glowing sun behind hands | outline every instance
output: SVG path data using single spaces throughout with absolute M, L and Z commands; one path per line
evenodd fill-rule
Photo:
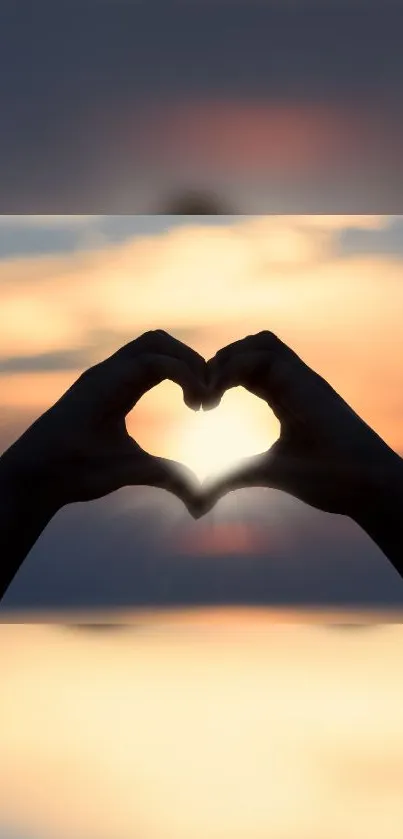
M 221 475 L 231 470 L 243 458 L 266 451 L 279 436 L 280 424 L 265 402 L 249 393 L 242 387 L 234 388 L 225 393 L 218 408 L 208 411 L 192 411 L 184 405 L 181 389 L 174 383 L 166 381 L 143 396 L 138 406 L 128 415 L 126 424 L 129 431 L 142 447 L 153 455 L 166 457 L 181 463 L 191 469 L 200 481 L 208 477 Z
M 264 403 L 241 388 L 236 388 L 225 394 L 219 406 L 211 411 L 202 411 L 187 415 L 177 427 L 168 440 L 169 456 L 189 467 L 202 482 L 207 477 L 225 474 L 244 458 L 267 450 L 279 436 L 279 423 Z

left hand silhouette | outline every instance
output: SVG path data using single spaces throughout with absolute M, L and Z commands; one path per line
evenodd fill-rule
M 179 384 L 183 391 L 185 403 L 192 409 L 198 410 L 205 395 L 205 360 L 194 351 L 165 332 L 158 330 L 146 333 L 122 348 L 107 359 L 86 370 L 61 399 L 39 418 L 3 456 L 3 465 L 8 464 L 13 483 L 29 481 L 33 492 L 48 494 L 60 508 L 68 503 L 96 499 L 127 485 L 148 485 L 162 488 L 178 496 L 192 514 L 199 486 L 196 476 L 184 466 L 173 461 L 150 455 L 127 433 L 125 417 L 147 391 L 167 379 Z

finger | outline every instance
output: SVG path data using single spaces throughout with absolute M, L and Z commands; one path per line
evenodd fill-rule
M 218 404 L 227 389 L 237 386 L 243 386 L 268 403 L 280 422 L 289 421 L 300 423 L 318 423 L 324 428 L 323 423 L 331 423 L 336 404 L 340 398 L 324 380 L 310 368 L 293 352 L 269 350 L 232 355 L 220 365 L 216 365 L 209 375 L 209 395 L 206 401 L 206 408 L 214 407 Z
M 242 386 L 255 395 L 269 403 L 280 422 L 286 416 L 287 408 L 284 391 L 292 374 L 288 369 L 291 363 L 289 359 L 279 358 L 272 352 L 265 352 L 247 352 L 235 355 L 231 357 L 210 373 L 210 379 L 208 385 L 208 395 L 203 404 L 205 411 L 218 406 L 224 393 L 233 387 Z
M 144 451 L 141 456 L 136 453 L 132 458 L 128 458 L 121 466 L 120 476 L 121 486 L 136 485 L 152 486 L 163 489 L 173 494 L 180 499 L 193 516 L 197 510 L 200 494 L 200 483 L 194 473 L 186 467 L 175 461 L 153 456 Z
M 270 485 L 270 477 L 274 483 L 274 473 L 270 476 L 267 463 L 268 455 L 265 453 L 244 459 L 239 466 L 223 477 L 207 480 L 202 483 L 200 494 L 195 503 L 196 513 L 195 517 L 200 517 L 210 511 L 221 498 L 230 492 L 248 487 L 265 487 Z
M 271 446 L 268 451 L 244 459 L 233 469 L 221 477 L 204 480 L 201 486 L 200 495 L 196 500 L 197 518 L 205 514 L 224 496 L 230 492 L 245 488 L 258 487 L 274 489 L 296 495 L 295 489 L 298 483 L 303 484 L 306 479 L 306 465 L 297 457 L 291 456 L 283 450 L 281 441 L 279 440 Z
M 265 453 L 243 460 L 239 466 L 225 476 L 204 482 L 201 486 L 200 498 L 196 500 L 198 517 L 207 513 L 224 496 L 233 491 L 250 487 L 263 487 L 282 491 L 313 506 L 330 511 L 331 507 L 326 508 L 323 504 L 329 505 L 328 499 L 332 497 L 333 485 L 330 481 L 327 463 L 315 462 L 309 463 L 304 456 L 289 453 L 282 450 L 280 440 Z M 342 466 L 343 474 L 345 479 L 345 472 Z
M 273 333 L 269 331 L 262 331 L 254 335 L 250 335 L 243 339 L 232 343 L 221 349 L 217 352 L 215 356 L 206 362 L 206 380 L 209 386 L 213 382 L 217 371 L 220 371 L 224 365 L 232 359 L 245 353 L 256 353 L 265 352 L 270 353 L 273 359 L 276 358 L 303 363 L 294 351 L 283 342 Z
M 91 392 L 92 405 L 101 407 L 104 419 L 108 414 L 126 416 L 145 393 L 165 380 L 171 380 L 182 388 L 185 404 L 192 409 L 198 410 L 206 394 L 206 386 L 185 362 L 174 357 L 155 354 L 141 354 L 133 359 L 126 358 L 114 359 L 113 364 L 99 364 L 93 379 L 88 379 L 88 387 Z
M 133 363 L 138 369 L 138 384 L 141 395 L 165 380 L 169 380 L 179 385 L 182 389 L 185 403 L 189 407 L 195 410 L 199 409 L 206 394 L 206 386 L 204 382 L 185 361 L 169 355 L 148 354 L 139 356 L 138 361 Z
M 233 356 L 246 352 L 270 351 L 283 355 L 296 355 L 293 350 L 284 343 L 272 332 L 265 330 L 253 335 L 249 335 L 242 339 L 234 342 L 220 349 L 213 358 L 207 362 L 209 372 L 212 371 L 217 367 L 219 367 Z
M 204 383 L 206 371 L 206 362 L 203 357 L 190 347 L 163 330 L 153 330 L 145 333 L 138 338 L 121 348 L 115 355 L 119 357 L 132 358 L 136 357 L 140 354 L 158 354 L 171 356 L 186 363 L 197 377 L 198 376 Z

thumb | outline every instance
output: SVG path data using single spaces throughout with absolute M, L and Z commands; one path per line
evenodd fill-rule
M 190 469 L 175 461 L 155 456 L 143 451 L 141 457 L 137 454 L 127 459 L 121 477 L 122 485 L 137 485 L 152 486 L 163 489 L 175 495 L 183 502 L 190 514 L 194 515 L 199 503 L 201 486 L 195 474 Z
M 200 498 L 197 505 L 197 518 L 205 514 L 211 510 L 221 497 L 232 491 L 248 487 L 255 487 L 272 485 L 268 467 L 268 452 L 243 459 L 232 471 L 219 478 L 207 479 L 202 483 Z

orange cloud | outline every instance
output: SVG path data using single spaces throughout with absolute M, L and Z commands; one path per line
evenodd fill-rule
M 339 256 L 334 247 L 339 232 L 347 224 L 378 230 L 386 223 L 384 217 L 305 216 L 234 218 L 219 227 L 199 224 L 193 219 L 163 235 L 134 237 L 118 245 L 107 245 L 63 256 L 0 260 L 0 356 L 5 359 L 81 348 L 90 365 L 147 329 L 164 327 L 209 358 L 223 345 L 264 328 L 274 331 L 327 379 L 392 446 L 403 451 L 401 361 L 403 350 L 400 313 L 403 305 L 402 260 L 384 255 Z M 0 404 L 10 410 L 45 410 L 82 371 L 72 371 L 7 373 L 0 376 Z M 165 388 L 152 407 L 172 429 L 179 418 L 179 402 L 174 407 L 171 392 Z M 134 420 L 147 431 L 150 445 L 159 446 L 160 426 L 140 417 L 144 406 L 140 406 Z

